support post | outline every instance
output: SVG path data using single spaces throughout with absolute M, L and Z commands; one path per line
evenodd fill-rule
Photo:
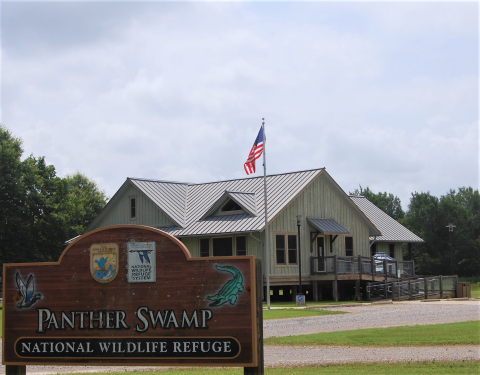
M 443 298 L 444 297 L 443 290 L 443 277 L 441 274 L 439 277 L 439 282 L 440 294 L 440 298 Z
M 388 293 L 387 282 L 385 278 L 384 285 L 384 295 L 385 299 L 388 299 Z
M 21 366 L 11 365 L 6 365 L 5 368 L 5 374 L 8 375 L 26 375 L 26 367 L 25 365 Z
M 413 299 L 412 298 L 412 288 L 411 281 L 412 280 L 408 281 L 408 290 L 409 300 Z
M 263 279 L 261 261 L 260 259 L 256 259 L 256 295 L 257 305 L 256 309 L 257 319 L 257 336 L 258 340 L 257 349 L 258 367 L 244 367 L 244 375 L 264 375 L 264 357 L 263 334 L 263 316 L 262 299 Z M 26 375 L 25 373 L 23 374 L 15 374 L 18 375 Z
M 356 279 L 355 282 L 355 299 L 356 301 L 360 301 L 360 279 Z
M 332 281 L 333 295 L 334 301 L 337 302 L 338 302 L 338 282 L 336 279 Z
M 318 296 L 318 281 L 314 281 L 312 282 L 313 284 L 313 299 L 315 302 L 319 301 Z
M 424 279 L 424 291 L 425 299 L 428 299 L 428 281 L 426 276 Z
M 372 277 L 372 281 L 375 281 L 375 277 L 376 269 L 375 260 L 372 256 L 371 259 L 371 263 Z
M 394 280 L 392 283 L 392 301 L 396 301 L 397 299 L 396 295 L 396 291 L 397 287 L 396 288 L 396 283 Z

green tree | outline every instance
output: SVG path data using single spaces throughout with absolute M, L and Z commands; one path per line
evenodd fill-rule
M 367 187 L 364 190 L 360 184 L 358 188 L 348 194 L 353 195 L 360 195 L 365 197 L 379 208 L 385 212 L 390 216 L 396 220 L 402 219 L 406 213 L 402 210 L 401 201 L 399 197 L 395 196 L 391 193 L 384 192 L 380 192 L 376 194 L 371 191 L 369 187 Z
M 65 178 L 68 190 L 68 198 L 67 202 L 69 215 L 68 220 L 69 236 L 72 238 L 83 233 L 103 208 L 108 200 L 104 191 L 100 190 L 96 183 L 79 172 L 72 175 L 67 175 Z
M 95 183 L 79 173 L 61 178 L 57 176 L 54 166 L 46 164 L 44 157 L 35 158 L 32 154 L 22 161 L 21 157 L 23 152 L 20 139 L 14 137 L 2 124 L 0 131 L 0 263 L 51 261 L 57 261 L 65 246 L 65 241 L 84 232 L 89 222 L 93 220 L 103 207 L 107 199 L 104 192 L 100 191 Z
M 439 198 L 432 196 L 429 192 L 413 193 L 410 202 L 403 224 L 424 239 L 425 243 L 413 245 L 416 266 L 418 274 L 451 274 L 451 258 L 450 235 L 447 225 L 452 222 L 455 226 L 452 238 L 452 242 L 454 254 L 454 273 L 467 277 L 478 275 L 480 268 L 480 196 L 478 191 L 470 187 L 461 187 L 458 191 L 452 190 Z

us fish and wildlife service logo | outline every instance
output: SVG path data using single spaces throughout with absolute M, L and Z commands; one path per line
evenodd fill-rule
M 90 249 L 90 268 L 92 276 L 98 283 L 108 283 L 114 280 L 118 272 L 119 250 L 118 244 L 110 243 L 105 244 L 93 244 Z

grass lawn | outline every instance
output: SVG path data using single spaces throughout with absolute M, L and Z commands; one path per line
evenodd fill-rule
M 303 309 L 289 309 L 288 308 L 284 309 L 263 310 L 263 320 L 277 319 L 294 318 L 315 316 L 330 315 L 342 314 L 346 314 L 346 312 L 342 312 L 325 310 L 315 309 L 317 310 Z
M 312 375 L 316 374 L 337 375 L 397 375 L 401 374 L 418 375 L 468 375 L 473 374 L 478 375 L 480 368 L 480 361 L 468 361 L 464 362 L 429 362 L 407 363 L 371 364 L 356 364 L 334 365 L 307 367 L 301 367 L 266 369 L 264 374 L 271 375 Z M 168 369 L 168 372 L 159 371 L 155 372 L 144 372 L 138 373 L 144 375 L 160 375 L 168 373 L 174 375 L 207 375 L 211 374 L 234 375 L 243 375 L 243 369 L 237 368 L 176 368 L 174 369 Z M 120 373 L 109 373 L 109 375 L 125 375 L 125 371 Z M 87 375 L 106 375 L 91 373 Z
M 307 307 L 317 306 L 328 305 L 334 305 L 351 304 L 355 303 L 356 304 L 366 303 L 370 303 L 370 301 L 343 301 L 339 302 L 329 301 L 318 301 L 320 302 L 307 301 L 306 304 Z M 296 307 L 296 303 L 294 302 L 272 302 L 270 307 Z M 266 304 L 264 303 L 262 308 L 266 309 Z
M 471 290 L 471 298 L 476 298 L 480 297 L 480 290 Z
M 347 346 L 376 346 L 380 347 L 403 346 L 444 345 L 455 345 L 480 344 L 480 321 L 465 322 L 433 325 L 405 326 L 387 328 L 367 329 L 332 332 L 304 335 L 281 337 L 272 337 L 264 340 L 265 345 L 324 345 Z

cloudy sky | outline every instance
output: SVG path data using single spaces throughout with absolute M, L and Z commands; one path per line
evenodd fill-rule
M 479 65 L 479 4 L 475 2 L 105 2 L 1 2 L 1 122 L 23 141 L 25 155 L 44 156 L 60 176 L 79 171 L 96 181 L 111 197 L 128 176 L 195 183 L 245 177 L 243 165 L 260 127 L 262 116 L 266 118 L 268 174 L 324 167 L 347 193 L 360 185 L 400 196 L 405 209 L 412 191 L 428 191 L 438 196 L 460 186 L 479 187 Z

